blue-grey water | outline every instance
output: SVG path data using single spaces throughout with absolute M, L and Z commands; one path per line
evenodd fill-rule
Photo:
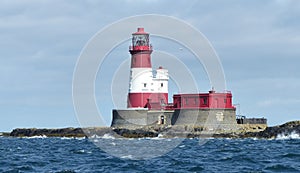
M 0 137 L 0 172 L 300 172 L 300 139 L 275 139 L 271 140 L 251 139 L 210 139 L 204 142 L 197 139 L 128 139 L 98 138 L 94 140 L 104 146 L 112 145 L 112 148 L 106 148 L 103 150 L 112 150 L 112 153 L 117 153 L 118 157 L 112 156 L 110 152 L 105 152 L 88 139 L 81 138 L 77 139 L 67 138 L 16 138 Z M 169 148 L 170 151 L 160 156 L 149 159 L 144 159 L 143 157 L 147 158 L 147 153 L 154 153 L 167 147 L 172 144 L 177 144 L 174 149 Z M 148 146 L 146 150 L 139 150 L 141 145 Z M 135 154 L 129 154 L 134 150 Z M 137 148 L 133 149 L 134 145 Z

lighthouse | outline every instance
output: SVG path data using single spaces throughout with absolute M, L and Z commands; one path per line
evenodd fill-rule
M 236 110 L 232 102 L 232 94 L 230 91 L 222 92 L 217 92 L 212 89 L 211 91 L 204 93 L 179 93 L 173 95 L 173 100 L 168 103 L 168 83 L 169 77 L 168 70 L 161 66 L 153 68 L 151 61 L 151 54 L 153 50 L 150 41 L 149 33 L 145 32 L 143 28 L 138 28 L 136 32 L 132 33 L 132 42 L 129 48 L 131 59 L 129 86 L 127 101 L 127 109 L 112 109 L 112 127 L 129 128 L 141 128 L 141 126 L 169 126 L 178 125 L 188 127 L 188 129 L 192 129 L 196 126 L 202 129 L 212 129 L 216 127 L 223 128 L 223 130 L 235 128 L 237 123 L 236 118 Z M 162 59 L 165 57 L 156 57 Z
M 127 106 L 129 108 L 162 108 L 168 104 L 168 82 L 169 78 L 168 74 L 168 70 L 160 66 L 155 70 L 152 69 L 151 59 L 152 47 L 149 41 L 149 33 L 145 33 L 144 28 L 138 28 L 136 32 L 132 34 L 132 45 L 128 48 L 131 55 L 131 63 L 129 85 L 128 101 Z

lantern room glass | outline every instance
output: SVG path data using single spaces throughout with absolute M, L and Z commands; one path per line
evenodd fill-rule
M 137 34 L 139 35 L 133 35 L 132 42 L 133 46 L 149 46 L 149 35 L 143 35 Z

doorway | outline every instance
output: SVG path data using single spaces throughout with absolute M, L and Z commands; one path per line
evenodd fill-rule
M 165 117 L 166 116 L 162 115 L 160 117 L 160 124 L 165 124 Z

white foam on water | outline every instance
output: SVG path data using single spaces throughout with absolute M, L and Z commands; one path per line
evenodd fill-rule
M 159 135 L 156 137 L 149 137 L 145 139 L 149 139 L 156 140 L 161 140 L 165 138 L 163 136 L 165 135 L 161 134 L 157 134 Z
M 165 135 L 161 134 L 157 134 L 159 135 L 156 137 L 161 138 Z
M 74 138 L 71 137 L 61 137 L 60 139 L 65 140 L 69 140 Z
M 293 139 L 300 139 L 300 135 L 294 131 L 292 132 L 291 133 L 286 135 L 287 134 L 281 133 L 283 134 L 278 134 L 276 138 L 276 139 L 280 140 Z
M 122 156 L 119 158 L 126 159 L 133 159 L 133 156 L 131 155 L 124 155 L 126 156 Z
M 92 139 L 93 142 L 99 142 L 99 140 L 97 139 Z
M 70 140 L 74 139 L 79 140 L 83 140 L 87 138 L 84 137 L 59 137 L 59 139 L 64 140 Z
M 97 139 L 115 139 L 115 137 L 110 134 L 106 133 L 108 134 L 104 134 L 103 136 L 99 136 L 95 134 L 89 137 L 91 139 L 96 142 L 99 140 Z
M 87 138 L 85 137 L 75 137 L 76 140 L 85 140 Z
M 105 139 L 115 139 L 115 137 L 110 134 L 105 134 L 100 138 Z
M 85 153 L 85 150 L 83 149 L 79 150 L 78 149 L 78 153 Z
M 89 137 L 90 138 L 100 138 L 102 137 L 95 134 Z
M 24 137 L 21 138 L 33 139 L 36 139 L 49 138 L 45 135 L 38 135 L 38 136 Z

